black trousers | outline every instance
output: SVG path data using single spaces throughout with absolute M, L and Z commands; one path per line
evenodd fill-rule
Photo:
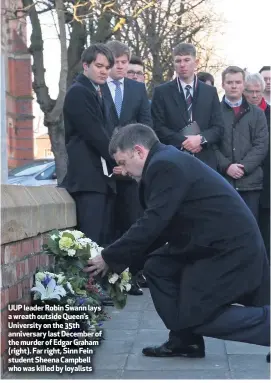
M 116 237 L 123 235 L 136 221 L 143 213 L 143 210 L 141 206 L 139 201 L 138 190 L 138 183 L 134 180 L 117 180 L 116 183 L 117 193 L 116 197 L 115 210 L 115 217 Z
M 72 197 L 74 198 L 76 204 L 77 222 L 77 228 L 85 234 L 89 238 L 104 247 L 109 244 L 112 243 L 114 235 L 113 221 L 114 205 L 115 195 L 110 193 L 105 194 L 94 192 L 82 192 L 72 193 Z
M 266 249 L 267 255 L 270 263 L 270 208 L 264 208 L 260 206 L 259 211 L 259 225 L 260 229 L 264 242 Z
M 139 201 L 138 190 L 138 183 L 134 180 L 117 180 L 117 192 L 115 208 L 115 229 L 116 227 L 115 237 L 116 239 L 123 235 L 136 221 L 143 214 L 143 210 L 141 206 Z M 135 278 L 138 270 L 131 265 L 130 270 L 133 277 L 133 281 L 135 282 Z
M 218 314 L 196 327 L 178 330 L 178 326 L 180 315 L 179 304 L 180 274 L 178 277 L 178 260 L 175 266 L 170 263 L 169 257 L 155 256 L 147 260 L 144 268 L 144 272 L 156 310 L 167 328 L 171 330 L 169 338 L 177 344 L 180 342 L 193 342 L 197 336 L 204 336 L 217 338 L 227 340 L 237 341 L 267 346 L 270 344 L 270 301 L 269 274 L 268 269 L 264 277 L 260 287 L 246 296 L 241 298 L 235 303 L 243 306 L 232 305 L 221 307 Z
M 256 190 L 254 191 L 240 191 L 239 194 L 242 198 L 253 214 L 258 222 L 259 218 L 259 203 L 261 191 Z

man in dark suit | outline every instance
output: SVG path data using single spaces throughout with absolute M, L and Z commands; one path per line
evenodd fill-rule
M 86 270 L 95 275 L 106 271 L 108 267 L 118 273 L 122 272 L 126 267 L 138 262 L 138 254 L 148 254 L 142 261 L 145 265 L 144 270 L 156 310 L 170 332 L 169 341 L 158 347 L 148 347 L 142 350 L 145 356 L 172 356 L 205 357 L 203 336 L 218 338 L 268 346 L 270 341 L 270 276 L 264 244 L 256 222 L 251 212 L 236 191 L 216 172 L 197 159 L 170 146 L 162 145 L 151 128 L 138 124 L 127 126 L 117 131 L 113 136 L 110 143 L 109 152 L 126 173 L 136 177 L 141 177 L 140 188 L 140 200 L 145 210 L 143 216 L 119 239 L 101 252 L 97 257 L 90 261 Z
M 115 61 L 115 65 L 111 68 L 106 84 L 101 87 L 102 93 L 104 97 L 108 102 L 110 106 L 110 119 L 113 129 L 118 126 L 124 126 L 130 123 L 141 123 L 152 126 L 150 107 L 144 83 L 140 83 L 125 77 L 127 73 L 130 57 L 130 51 L 128 46 L 121 42 L 115 40 L 107 43 L 108 48 L 112 51 Z M 115 217 L 116 217 L 117 236 L 121 235 L 134 223 L 141 213 L 141 209 L 138 197 L 138 189 L 137 182 L 129 177 L 122 177 L 120 167 L 114 167 L 113 172 L 116 176 L 116 183 L 117 191 Z M 137 285 L 135 277 L 130 294 L 137 295 L 143 295 L 142 291 Z
M 100 86 L 105 83 L 110 69 L 114 64 L 114 59 L 110 49 L 103 44 L 94 44 L 85 50 L 82 55 L 83 73 L 77 76 L 74 82 L 68 90 L 65 98 L 63 111 L 65 128 L 65 136 L 68 159 L 68 165 L 67 174 L 62 184 L 73 197 L 76 203 L 78 228 L 88 237 L 102 246 L 111 241 L 111 227 L 113 211 L 115 187 L 114 182 L 109 176 L 112 171 L 114 164 L 108 153 L 108 147 L 111 134 L 110 127 L 107 123 L 109 111 L 105 101 L 101 98 Z
M 215 87 L 211 87 L 198 80 L 195 74 L 197 63 L 195 47 L 191 44 L 181 43 L 175 47 L 173 52 L 175 71 L 177 75 L 173 81 L 159 86 L 155 89 L 153 97 L 151 110 L 153 119 L 154 129 L 162 143 L 172 145 L 179 149 L 185 150 L 193 154 L 205 163 L 214 169 L 217 169 L 217 163 L 215 154 L 213 148 L 213 144 L 217 144 L 223 134 L 223 122 L 218 95 Z M 192 122 L 196 122 L 199 126 L 200 132 L 191 132 L 191 134 L 183 134 L 182 129 Z

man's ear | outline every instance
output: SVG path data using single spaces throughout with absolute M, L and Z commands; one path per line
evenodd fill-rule
M 89 68 L 89 63 L 88 65 L 85 61 L 83 64 L 83 69 L 86 70 Z
M 140 145 L 135 145 L 134 148 L 135 151 L 139 153 L 138 154 L 140 157 L 141 158 L 145 157 L 144 156 L 144 148 Z

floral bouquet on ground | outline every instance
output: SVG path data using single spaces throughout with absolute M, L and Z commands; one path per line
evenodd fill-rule
M 66 230 L 62 231 L 54 230 L 49 234 L 47 244 L 43 246 L 43 250 L 47 253 L 55 256 L 55 272 L 63 272 L 66 277 L 69 281 L 76 294 L 87 297 L 91 296 L 93 300 L 99 301 L 99 296 L 97 293 L 99 289 L 99 283 L 95 282 L 93 288 L 86 288 L 90 283 L 89 276 L 83 270 L 87 265 L 89 259 L 101 254 L 102 248 L 97 243 L 86 237 L 81 231 L 75 230 Z M 121 273 L 120 275 L 109 271 L 107 275 L 102 280 L 103 285 L 106 287 L 108 294 L 113 301 L 115 308 L 122 308 L 125 306 L 127 298 L 127 292 L 130 290 L 131 286 L 129 282 L 130 276 L 128 269 Z
M 107 289 L 109 295 L 113 301 L 116 308 L 121 309 L 125 307 L 127 299 L 127 293 L 131 288 L 130 279 L 131 281 L 131 274 L 129 273 L 129 269 L 127 269 L 120 274 L 109 272 L 109 273 L 105 282 L 105 285 Z
M 69 332 L 80 332 L 85 331 L 86 333 L 99 331 L 101 325 L 101 321 L 107 319 L 100 306 L 94 306 L 91 298 L 87 297 L 83 297 L 76 295 L 70 282 L 63 273 L 57 274 L 46 271 L 40 271 L 35 274 L 34 281 L 34 285 L 31 290 L 32 294 L 32 300 L 33 304 L 38 304 L 39 306 L 43 306 L 47 305 L 52 310 L 48 309 L 44 310 L 44 318 L 40 322 L 44 323 L 60 322 L 63 326 L 63 330 Z M 78 321 L 78 315 L 79 314 L 80 318 Z M 47 329 L 51 327 L 43 327 Z M 60 330 L 57 328 L 56 332 Z

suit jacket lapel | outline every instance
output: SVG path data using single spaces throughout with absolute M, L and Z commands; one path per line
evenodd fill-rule
M 202 90 L 201 86 L 200 81 L 197 80 L 197 82 L 196 86 L 194 90 L 192 106 L 192 112 L 193 120 L 197 121 L 196 120 L 196 106 L 198 102 L 198 100 L 201 96 L 201 90 Z
M 180 91 L 179 91 L 177 83 L 177 82 L 176 78 L 175 80 L 171 82 L 171 93 L 175 103 L 178 107 L 178 112 L 175 112 L 182 117 L 186 125 L 187 125 L 189 121 L 187 109 L 186 107 L 186 103 L 182 87 L 180 87 Z

